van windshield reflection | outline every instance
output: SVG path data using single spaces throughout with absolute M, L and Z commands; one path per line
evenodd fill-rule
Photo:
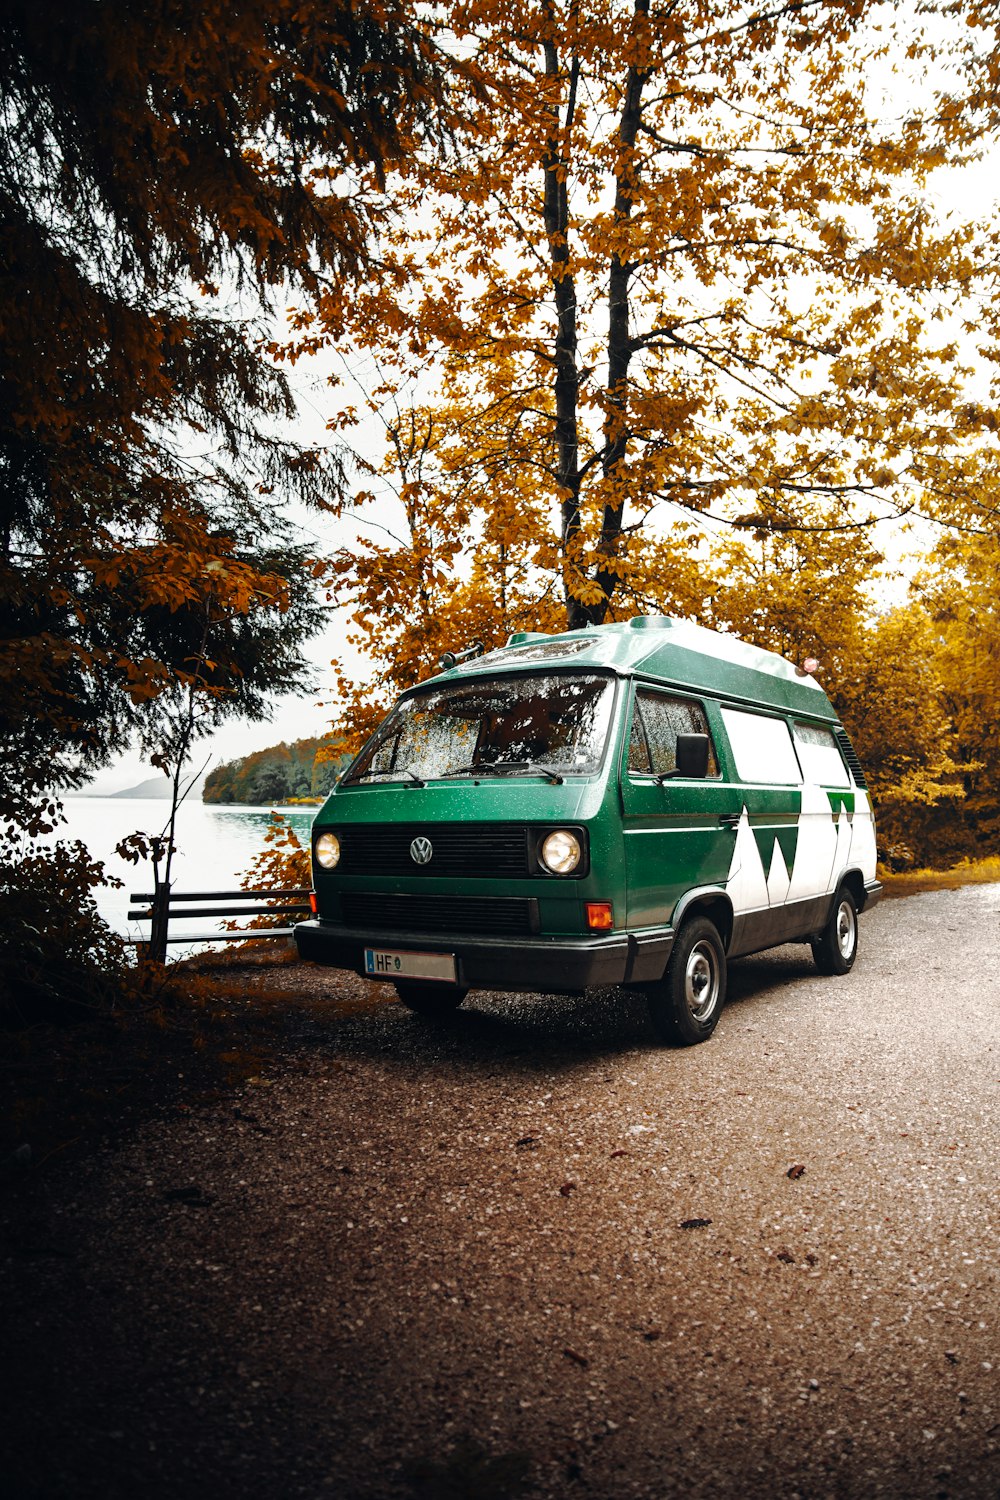
M 576 673 L 522 676 L 506 676 L 417 693 L 397 705 L 344 777 L 343 785 L 394 780 L 424 781 L 459 776 L 541 775 L 556 783 L 568 774 L 591 775 L 599 768 L 609 731 L 615 684 L 608 676 Z

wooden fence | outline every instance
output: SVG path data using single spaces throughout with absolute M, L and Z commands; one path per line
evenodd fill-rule
M 128 910 L 129 921 L 149 922 L 150 926 L 149 938 L 137 940 L 146 944 L 150 957 L 159 962 L 165 961 L 167 944 L 289 937 L 294 929 L 292 925 L 199 933 L 172 934 L 169 925 L 178 918 L 254 917 L 260 915 L 281 915 L 304 919 L 310 916 L 310 888 L 283 889 L 267 891 L 217 891 L 181 893 L 162 882 L 150 893 L 143 892 L 130 894 L 131 903 L 145 903 L 142 907 Z M 223 905 L 195 905 L 201 902 L 240 903 Z

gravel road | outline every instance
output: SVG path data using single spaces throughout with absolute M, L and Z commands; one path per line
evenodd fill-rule
M 351 976 L 301 967 L 286 971 L 291 1016 L 301 990 L 318 986 L 343 998 L 328 1022 L 297 1022 L 260 1075 L 221 1100 L 170 1107 L 122 1141 L 26 1186 L 4 1207 L 3 1318 L 7 1496 L 164 1500 L 308 1497 L 564 1497 L 976 1497 L 1000 1495 L 1000 1293 L 997 1252 L 1000 1049 L 1000 885 L 888 901 L 861 921 L 862 955 L 848 978 L 819 978 L 803 948 L 786 948 L 733 965 L 730 1003 L 710 1044 L 675 1052 L 656 1046 L 638 998 L 616 991 L 585 999 L 472 995 L 454 1021 L 431 1027 Z

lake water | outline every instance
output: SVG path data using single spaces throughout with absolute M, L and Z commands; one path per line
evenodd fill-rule
M 177 847 L 172 870 L 172 887 L 178 892 L 235 890 L 264 844 L 272 808 L 211 805 L 188 799 L 179 809 L 175 842 Z M 109 889 L 96 893 L 100 912 L 117 931 L 135 937 L 148 935 L 148 926 L 128 922 L 129 894 L 152 891 L 152 868 L 148 861 L 133 865 L 115 856 L 114 847 L 122 838 L 136 831 L 159 835 L 169 815 L 169 804 L 157 799 L 69 797 L 64 802 L 66 821 L 53 837 L 82 840 L 94 858 L 104 861 L 106 875 L 120 877 L 125 883 L 121 890 Z M 288 819 L 303 844 L 308 844 L 309 831 L 318 808 L 277 808 Z M 178 932 L 219 931 L 220 920 L 178 920 Z M 178 957 L 188 949 L 172 943 L 169 956 Z

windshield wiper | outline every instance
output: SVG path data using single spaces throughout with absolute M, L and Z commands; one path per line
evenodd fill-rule
M 513 761 L 502 763 L 504 767 L 509 767 L 514 770 L 524 770 L 537 772 L 545 776 L 551 784 L 564 784 L 564 777 L 544 763 L 532 759 L 526 760 Z
M 551 784 L 563 784 L 564 778 L 552 769 L 540 762 L 532 760 L 520 760 L 518 761 L 484 762 L 462 766 L 448 770 L 443 775 L 447 777 L 468 774 L 504 775 L 521 771 L 535 771 L 545 775 Z
M 389 781 L 408 777 L 413 783 L 422 788 L 426 787 L 426 781 L 407 768 L 398 768 L 387 771 L 374 771 L 368 770 L 359 775 L 344 778 L 341 784 L 345 787 L 350 786 L 359 786 L 367 783 L 372 783 L 383 778 Z

